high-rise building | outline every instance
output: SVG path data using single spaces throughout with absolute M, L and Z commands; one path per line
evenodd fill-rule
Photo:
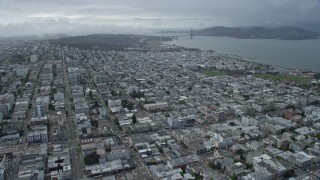
M 69 80 L 72 86 L 77 85 L 81 84 L 80 83 L 80 78 L 81 78 L 80 74 L 76 73 L 71 73 L 73 74 L 69 74 Z
M 40 104 L 39 105 L 35 105 L 34 110 L 33 118 L 34 117 L 44 117 L 46 115 L 46 111 L 44 105 Z
M 3 94 L 5 95 L 0 95 L 0 112 L 4 115 L 2 116 L 6 116 L 8 115 L 10 110 L 13 108 L 14 100 L 14 95 L 10 94 Z
M 49 100 L 49 96 L 45 96 L 41 97 L 37 97 L 35 107 L 34 105 L 34 110 L 33 117 L 42 117 L 46 116 L 47 112 L 48 112 L 49 102 L 50 104 Z

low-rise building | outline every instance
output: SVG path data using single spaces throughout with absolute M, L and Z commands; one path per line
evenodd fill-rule
M 114 150 L 108 153 L 107 154 L 107 159 L 110 161 L 118 159 L 130 159 L 130 151 L 127 149 L 121 149 L 117 150 Z
M 37 127 L 32 127 L 32 129 L 33 131 L 27 134 L 27 142 L 30 143 L 39 143 L 48 142 L 48 133 L 47 126 L 35 126 Z
M 309 155 L 302 151 L 300 152 L 298 152 L 293 154 L 288 158 L 288 162 L 292 163 L 300 167 L 304 167 L 305 168 L 309 166 L 312 162 L 313 157 Z
M 177 117 L 179 118 L 169 117 L 167 120 L 167 122 L 170 127 L 174 129 L 179 128 L 187 127 L 188 126 L 192 126 L 194 124 L 195 120 L 195 116 L 194 115 L 190 115 L 186 117 Z
M 148 111 L 164 110 L 168 109 L 169 107 L 168 103 L 166 102 L 159 102 L 155 103 L 149 104 L 144 104 L 144 108 Z

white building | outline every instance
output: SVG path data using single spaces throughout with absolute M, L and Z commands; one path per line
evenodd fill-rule
M 268 171 L 264 169 L 262 170 L 256 171 L 248 174 L 245 176 L 241 178 L 244 180 L 272 180 L 272 174 Z
M 108 106 L 112 113 L 116 113 L 122 111 L 122 109 L 123 109 L 121 104 L 121 100 L 108 100 Z
M 90 176 L 102 174 L 112 173 L 113 172 L 117 172 L 124 169 L 125 168 L 121 160 L 113 160 L 115 161 L 110 161 L 103 163 L 95 165 L 85 166 L 85 171 L 86 169 L 89 173 L 90 171 Z
M 316 130 L 312 128 L 303 126 L 303 127 L 295 129 L 295 132 L 301 135 L 315 135 L 316 134 Z
M 175 176 L 175 177 L 180 175 L 181 176 L 177 179 L 182 179 L 180 172 L 182 172 L 182 169 L 179 168 L 175 169 L 171 169 L 169 166 L 161 164 L 162 165 L 154 165 L 150 166 L 150 172 L 151 172 L 154 179 L 171 179 L 171 177 Z
M 37 62 L 38 60 L 38 55 L 34 54 L 32 55 L 31 56 L 31 62 Z
M 34 107 L 33 113 L 33 117 L 42 117 L 46 116 L 46 115 L 48 111 L 49 105 L 50 101 L 49 96 L 44 96 L 42 97 L 37 97 L 35 106 Z
M 228 145 L 231 145 L 232 143 L 232 136 L 228 135 L 230 134 L 224 133 L 213 133 L 213 137 L 211 138 L 210 139 L 211 143 L 212 142 L 218 141 L 222 146 Z
M 160 102 L 156 103 L 150 104 L 145 104 L 144 107 L 147 111 L 164 110 L 168 109 L 169 106 L 167 102 Z
M 193 115 L 189 115 L 191 116 L 183 117 L 175 118 L 171 117 L 167 119 L 167 121 L 168 125 L 172 128 L 180 128 L 193 125 L 195 121 L 195 116 Z
M 257 126 L 263 122 L 263 119 L 260 117 L 254 118 L 247 116 L 242 116 L 242 117 L 241 121 L 242 125 L 249 126 Z

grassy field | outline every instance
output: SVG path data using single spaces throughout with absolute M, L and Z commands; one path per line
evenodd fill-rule
M 224 72 L 219 70 L 211 69 L 205 69 L 201 72 L 204 74 L 211 77 L 218 76 L 228 75 Z
M 307 85 L 311 83 L 312 78 L 309 77 L 297 76 L 286 74 L 259 74 L 261 75 L 256 75 L 256 77 L 265 79 L 277 81 L 292 82 L 302 85 Z
M 8 65 L 13 64 L 21 64 L 27 62 L 29 62 L 31 58 L 29 57 L 31 56 L 14 55 L 16 56 L 11 57 L 10 59 L 6 59 L 0 62 L 2 64 Z

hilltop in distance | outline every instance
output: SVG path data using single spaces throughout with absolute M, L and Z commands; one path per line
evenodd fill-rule
M 242 39 L 270 39 L 291 40 L 296 40 L 317 39 L 320 37 L 320 33 L 303 29 L 298 27 L 287 26 L 275 27 L 252 26 L 244 27 L 230 27 L 219 26 L 215 27 L 211 27 L 199 30 L 193 30 L 193 36 L 211 36 L 230 37 Z M 189 33 L 189 31 L 163 31 L 159 33 Z
M 223 36 L 244 39 L 270 39 L 293 40 L 316 39 L 320 38 L 320 34 L 316 32 L 309 31 L 301 28 L 287 26 L 277 27 L 260 27 L 256 26 L 248 27 L 225 27 L 219 26 L 221 27 L 212 27 L 194 31 L 194 35 L 199 36 Z

